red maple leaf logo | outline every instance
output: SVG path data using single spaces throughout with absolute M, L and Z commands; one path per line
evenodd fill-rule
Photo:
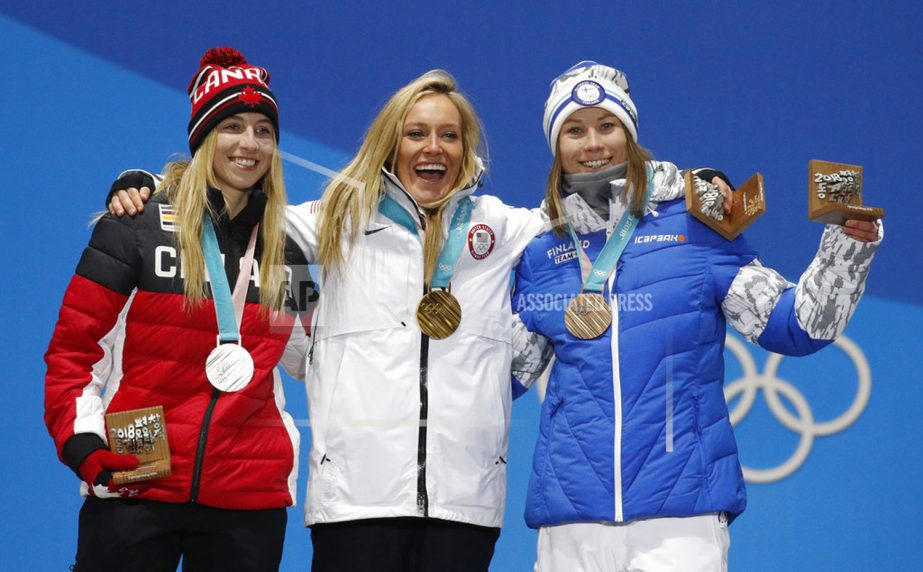
M 261 94 L 250 86 L 247 86 L 243 91 L 239 93 L 239 99 L 246 105 L 251 107 L 255 106 L 260 103 L 261 98 Z

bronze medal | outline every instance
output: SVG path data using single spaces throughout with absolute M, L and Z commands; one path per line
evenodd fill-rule
M 432 290 L 423 297 L 417 306 L 416 319 L 421 329 L 425 334 L 434 339 L 443 339 L 448 337 L 456 331 L 461 321 L 461 308 L 456 298 L 448 290 Z
M 610 326 L 612 318 L 612 310 L 602 294 L 596 293 L 581 293 L 569 303 L 565 313 L 565 324 L 569 332 L 574 336 L 580 339 L 594 339 L 602 335 Z

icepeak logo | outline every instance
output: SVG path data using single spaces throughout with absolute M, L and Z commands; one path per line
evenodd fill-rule
M 659 243 L 683 243 L 687 240 L 684 234 L 658 234 L 656 235 L 648 235 L 636 236 L 633 240 L 634 244 L 640 244 L 656 242 Z

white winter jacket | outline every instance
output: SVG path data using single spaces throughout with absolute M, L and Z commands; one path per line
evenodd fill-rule
M 510 274 L 530 239 L 544 227 L 540 211 L 510 208 L 493 196 L 472 196 L 476 183 L 453 197 L 445 210 L 444 229 L 448 226 L 460 200 L 469 196 L 474 204 L 466 240 L 451 280 L 451 291 L 463 308 L 459 330 L 442 341 L 423 335 L 415 319 L 416 307 L 424 292 L 422 243 L 405 228 L 377 212 L 357 239 L 340 273 L 322 276 L 321 297 L 313 318 L 313 346 L 306 379 L 312 437 L 305 525 L 370 518 L 409 516 L 430 517 L 491 527 L 503 525 L 510 406 L 511 325 Z M 318 202 L 310 202 L 288 208 L 289 233 L 313 263 L 317 250 Z M 417 205 L 393 175 L 386 174 L 386 192 L 418 222 L 418 232 L 424 236 Z

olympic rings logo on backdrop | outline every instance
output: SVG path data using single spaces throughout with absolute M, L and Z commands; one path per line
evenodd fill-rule
M 725 386 L 725 399 L 729 402 L 740 394 L 740 399 L 730 411 L 730 420 L 733 426 L 739 424 L 750 411 L 759 392 L 763 392 L 767 406 L 777 420 L 786 428 L 800 435 L 799 443 L 794 453 L 780 465 L 767 469 L 742 468 L 745 481 L 756 483 L 769 483 L 787 478 L 805 462 L 812 448 L 815 438 L 839 433 L 854 423 L 864 411 L 871 393 L 871 373 L 866 357 L 858 345 L 845 336 L 841 336 L 831 344 L 845 353 L 853 361 L 858 379 L 858 388 L 851 404 L 840 416 L 828 421 L 817 421 L 805 397 L 793 384 L 777 376 L 783 355 L 770 353 L 762 373 L 758 373 L 754 360 L 743 342 L 729 334 L 726 339 L 726 347 L 737 359 L 743 371 L 743 375 Z M 794 406 L 795 416 L 782 403 L 782 396 Z
M 762 373 L 758 369 L 744 342 L 729 334 L 726 338 L 726 350 L 735 356 L 742 367 L 742 376 L 725 385 L 725 398 L 728 403 L 740 394 L 740 398 L 729 412 L 731 424 L 737 426 L 751 410 L 759 393 L 763 393 L 769 410 L 784 427 L 800 435 L 799 443 L 794 453 L 785 461 L 776 467 L 761 470 L 742 466 L 745 481 L 753 483 L 769 483 L 779 481 L 791 475 L 807 460 L 816 438 L 829 436 L 843 431 L 858 419 L 867 405 L 871 394 L 871 371 L 865 355 L 856 343 L 846 336 L 840 336 L 832 345 L 842 351 L 852 360 L 858 379 L 857 390 L 850 406 L 839 416 L 829 421 L 817 421 L 804 395 L 790 382 L 777 376 L 784 355 L 770 353 Z M 551 368 L 551 363 L 535 385 L 539 400 L 543 401 Z M 795 409 L 795 416 L 782 404 L 782 398 L 787 399 Z

